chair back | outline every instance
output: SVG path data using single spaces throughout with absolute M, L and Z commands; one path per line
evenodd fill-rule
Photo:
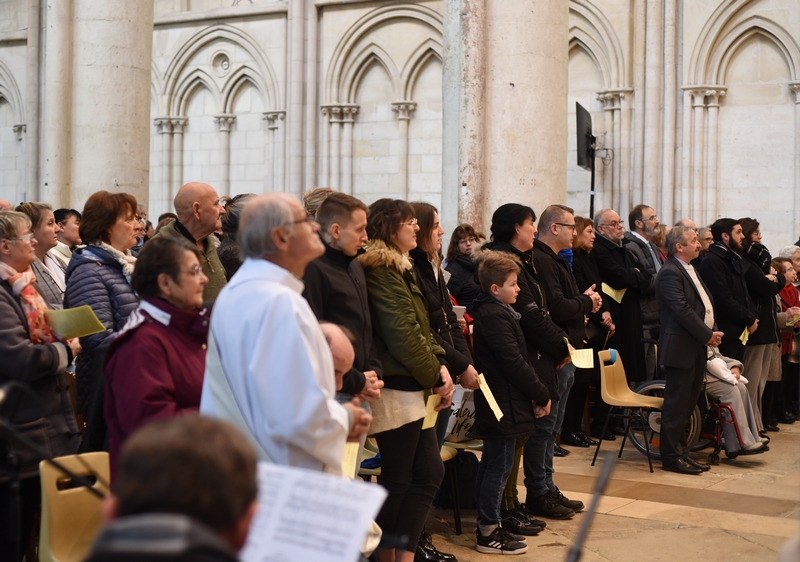
M 40 465 L 42 508 L 39 556 L 40 562 L 81 562 L 88 556 L 94 541 L 102 526 L 101 500 L 84 488 L 65 486 L 69 481 L 69 476 L 43 460 Z M 55 460 L 79 476 L 91 477 L 95 474 L 99 476 L 92 487 L 106 495 L 110 492 L 104 483 L 108 483 L 110 478 L 109 457 L 105 451 L 60 457 Z
M 612 406 L 628 408 L 654 408 L 659 409 L 663 407 L 663 398 L 641 395 L 634 392 L 629 388 L 622 360 L 616 349 L 600 350 L 598 354 L 600 363 L 601 383 L 601 394 L 604 402 Z

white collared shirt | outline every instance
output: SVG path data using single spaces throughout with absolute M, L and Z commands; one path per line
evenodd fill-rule
M 698 277 L 694 267 L 690 264 L 683 262 L 679 257 L 675 256 L 676 260 L 684 267 L 695 286 L 702 300 L 705 310 L 704 322 L 706 326 L 713 330 L 714 324 L 714 315 L 713 306 L 710 299 Z

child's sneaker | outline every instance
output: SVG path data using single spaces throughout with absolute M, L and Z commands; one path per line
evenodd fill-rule
M 477 543 L 476 548 L 478 552 L 490 554 L 515 555 L 522 554 L 528 551 L 528 546 L 523 542 L 514 540 L 510 534 L 498 525 L 490 535 L 485 536 L 478 532 L 477 535 Z

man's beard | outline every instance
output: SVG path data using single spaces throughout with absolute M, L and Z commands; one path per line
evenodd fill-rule
M 739 252 L 743 251 L 743 247 L 741 243 L 736 241 L 731 236 L 730 241 L 730 248 L 735 251 Z

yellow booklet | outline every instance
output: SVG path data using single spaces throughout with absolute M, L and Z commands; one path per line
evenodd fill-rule
M 435 409 L 441 402 L 442 397 L 436 394 L 432 394 L 427 398 L 426 409 L 426 415 L 423 422 L 422 428 L 423 430 L 431 428 L 435 425 L 438 417 L 438 413 Z
M 65 339 L 70 339 L 90 335 L 104 331 L 105 327 L 99 320 L 92 309 L 89 305 L 84 305 L 79 307 L 60 310 L 49 310 L 45 311 L 45 316 L 48 324 L 53 331 L 59 336 Z
M 360 442 L 346 442 L 344 450 L 342 466 L 342 471 L 348 478 L 353 479 L 356 477 L 357 471 L 357 461 L 360 448 Z
M 496 401 L 482 372 L 479 376 L 479 387 L 493 412 L 497 420 L 500 421 L 504 415 L 502 411 Z
M 740 340 L 744 346 L 745 345 L 746 345 L 749 338 L 749 332 L 747 327 L 746 326 L 743 332 L 740 336 Z
M 603 293 L 607 295 L 617 302 L 621 304 L 622 301 L 627 290 L 627 288 L 619 289 L 615 289 L 605 283 L 602 283 L 601 289 Z

